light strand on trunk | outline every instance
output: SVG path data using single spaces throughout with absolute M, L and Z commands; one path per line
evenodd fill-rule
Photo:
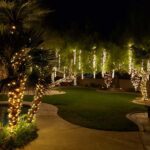
M 27 122 L 29 123 L 33 122 L 33 121 L 35 118 L 37 111 L 39 108 L 40 104 L 42 100 L 42 98 L 44 94 L 44 89 L 45 91 L 44 85 L 43 85 L 39 83 L 36 85 L 36 87 L 35 94 L 33 102 L 30 109 L 29 109 L 27 117 Z
M 16 83 L 16 81 L 13 81 L 10 83 L 8 85 L 10 89 L 10 91 L 8 93 L 8 99 L 9 105 L 8 114 L 9 112 L 8 117 L 8 123 L 10 128 L 13 129 L 17 124 L 19 120 L 19 116 L 21 111 L 22 103 L 23 98 L 25 90 L 25 84 L 27 79 L 26 75 L 22 74 L 21 73 L 18 79 Z

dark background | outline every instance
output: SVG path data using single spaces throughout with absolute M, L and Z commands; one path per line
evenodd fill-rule
M 40 3 L 45 7 L 49 9 L 54 10 L 54 12 L 50 13 L 48 17 L 45 20 L 45 24 L 49 27 L 56 28 L 54 29 L 61 30 L 65 30 L 71 28 L 77 28 L 82 31 L 86 31 L 87 30 L 93 32 L 98 32 L 102 37 L 107 38 L 111 36 L 115 33 L 121 34 L 127 31 L 132 33 L 134 34 L 138 34 L 140 35 L 149 32 L 150 20 L 150 9 L 149 1 L 147 0 L 88 0 L 52 0 L 43 0 L 45 1 L 40 0 Z

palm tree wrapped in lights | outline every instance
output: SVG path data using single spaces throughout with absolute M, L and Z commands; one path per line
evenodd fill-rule
M 30 55 L 27 55 L 28 51 L 30 51 L 30 49 L 23 49 L 19 52 L 15 53 L 11 61 L 12 68 L 14 73 L 14 77 L 12 81 L 8 84 L 9 90 L 8 97 L 9 107 L 8 111 L 9 113 L 8 117 L 9 121 L 9 127 L 12 129 L 16 126 L 19 120 L 19 116 L 21 111 L 22 103 L 23 98 L 25 90 L 25 84 L 27 80 L 27 76 L 25 72 L 25 67 L 27 60 L 30 61 L 31 57 Z
M 30 123 L 33 121 L 34 121 L 37 111 L 38 110 L 42 100 L 42 98 L 45 92 L 44 81 L 45 83 L 44 79 L 40 78 L 39 77 L 38 82 L 36 85 L 35 93 L 32 105 L 31 104 L 31 109 L 29 109 L 27 117 L 27 122 Z
M 22 101 L 25 89 L 25 84 L 27 79 L 26 68 L 27 63 L 30 61 L 30 57 L 28 53 L 31 49 L 32 48 L 26 49 L 23 48 L 28 47 L 35 47 L 40 44 L 41 40 L 39 37 L 41 37 L 41 33 L 39 31 L 38 34 L 32 30 L 35 28 L 35 24 L 39 25 L 42 17 L 49 12 L 49 11 L 41 9 L 38 5 L 36 0 L 28 1 L 20 0 L 22 1 L 9 1 L 1 0 L 0 3 L 0 31 L 1 33 L 0 38 L 1 42 L 0 49 L 0 53 L 1 57 L 6 64 L 7 65 L 5 65 L 8 71 L 8 77 L 0 82 L 4 84 L 0 85 L 8 84 L 9 90 L 8 97 L 10 106 L 9 109 L 9 116 L 8 114 L 9 122 L 9 126 L 13 131 L 13 128 L 17 125 L 19 118 L 20 110 L 21 112 Z

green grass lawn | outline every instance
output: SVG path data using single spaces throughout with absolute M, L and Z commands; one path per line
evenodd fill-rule
M 138 105 L 131 102 L 136 96 L 136 94 L 118 93 L 100 92 L 96 92 L 96 91 L 92 89 L 78 88 L 64 88 L 60 90 L 62 90 L 66 92 L 66 94 L 61 95 L 45 96 L 43 100 L 43 102 L 55 105 L 59 108 L 58 114 L 63 118 L 71 123 L 90 128 L 98 129 L 102 130 L 123 131 L 131 131 L 138 130 L 138 127 L 136 125 L 126 118 L 126 114 L 134 112 L 142 111 L 146 111 L 146 107 Z M 30 96 L 25 96 L 25 100 L 31 101 L 32 97 Z M 5 99 L 7 98 L 3 96 L 4 97 L 0 100 Z

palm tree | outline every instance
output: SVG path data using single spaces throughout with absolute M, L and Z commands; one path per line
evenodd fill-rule
M 38 77 L 37 78 L 35 85 L 36 89 L 35 90 L 35 94 L 31 107 L 31 109 L 29 109 L 27 117 L 27 122 L 31 123 L 34 119 L 40 104 L 43 96 L 45 92 L 48 87 L 48 83 L 47 83 L 45 78 L 51 74 L 52 70 L 52 69 L 56 63 L 56 59 L 55 52 L 51 50 L 38 49 L 34 49 L 34 50 L 30 52 L 30 54 L 32 58 L 32 64 L 33 72 L 37 71 L 36 72 Z
M 35 47 L 39 45 L 42 41 L 41 37 L 42 33 L 42 31 L 38 29 L 39 30 L 34 29 L 38 27 L 36 26 L 39 25 L 43 16 L 49 12 L 40 8 L 37 3 L 36 0 L 30 1 L 25 1 L 23 0 L 19 1 L 15 0 L 13 1 L 9 1 L 1 0 L 0 3 L 0 39 L 1 43 L 0 48 L 0 57 L 5 63 L 8 73 L 8 78 L 4 80 L 1 81 L 1 85 L 0 90 L 1 90 L 4 84 L 8 82 L 9 82 L 10 77 L 13 76 L 13 70 L 11 66 L 10 62 L 15 53 L 19 51 L 25 47 Z
M 9 126 L 13 129 L 14 126 L 17 125 L 19 115 L 22 104 L 22 101 L 25 89 L 25 85 L 27 78 L 26 71 L 26 67 L 27 63 L 31 58 L 29 55 L 29 53 L 33 48 L 38 46 L 42 41 L 41 37 L 42 33 L 42 32 L 38 30 L 38 33 L 35 29 L 34 31 L 36 24 L 36 28 L 41 22 L 41 19 L 44 15 L 48 13 L 48 11 L 44 10 L 39 7 L 37 2 L 36 0 L 28 1 L 23 0 L 19 1 L 18 0 L 10 1 L 1 0 L 0 3 L 0 37 L 1 41 L 0 50 L 0 56 L 2 60 L 6 63 L 6 67 L 8 71 L 8 78 L 7 78 L 2 81 L 2 85 L 4 85 L 4 83 L 9 83 L 9 91 L 8 96 L 10 105 L 8 118 L 9 118 Z

